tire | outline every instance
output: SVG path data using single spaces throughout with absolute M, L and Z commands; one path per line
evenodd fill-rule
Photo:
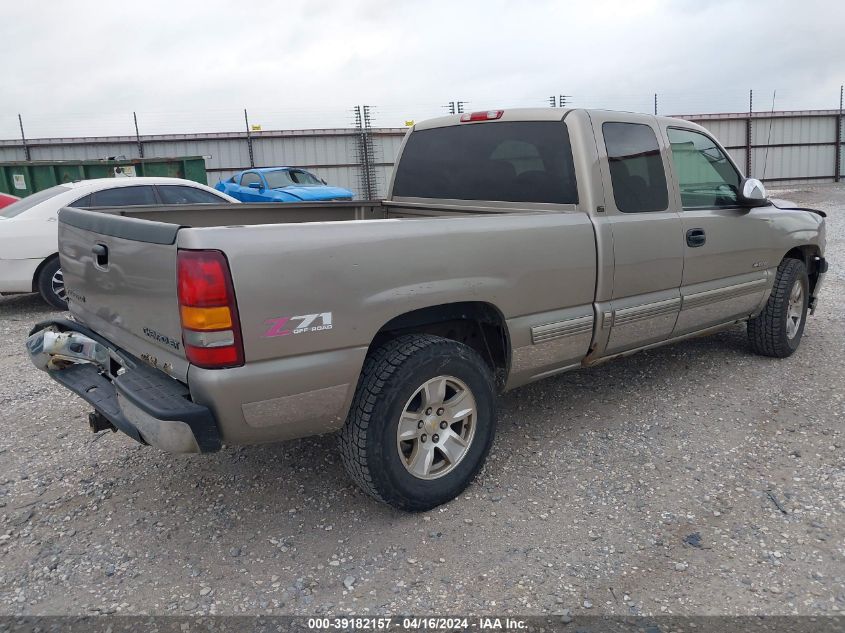
M 60 267 L 58 257 L 51 257 L 42 268 L 39 274 L 37 282 L 38 291 L 43 299 L 52 306 L 60 310 L 67 310 L 68 308 L 63 280 L 63 276 Z
M 424 511 L 452 500 L 464 490 L 481 469 L 494 439 L 496 422 L 495 395 L 491 369 L 473 348 L 451 340 L 431 335 L 403 335 L 378 348 L 367 356 L 346 423 L 340 434 L 340 449 L 344 465 L 351 478 L 367 493 L 376 499 L 406 511 Z
M 764 309 L 757 317 L 749 320 L 747 328 L 750 345 L 754 352 L 761 355 L 779 358 L 786 358 L 793 354 L 800 344 L 806 322 L 809 294 L 809 281 L 805 265 L 802 261 L 790 258 L 782 261 L 778 267 L 773 289 Z

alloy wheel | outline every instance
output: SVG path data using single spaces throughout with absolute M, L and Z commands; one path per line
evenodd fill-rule
M 440 375 L 427 381 L 419 387 L 405 405 L 397 429 L 397 448 L 401 462 L 411 475 L 418 478 L 429 480 L 441 477 L 452 471 L 466 455 L 474 438 L 477 420 L 477 407 L 475 399 L 469 387 L 457 377 Z

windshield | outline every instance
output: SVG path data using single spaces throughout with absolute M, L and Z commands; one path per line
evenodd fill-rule
M 300 170 L 293 170 L 291 174 L 292 179 L 301 186 L 312 186 L 323 185 L 322 181 L 312 174 L 308 172 Z
M 291 178 L 289 170 L 280 170 L 279 171 L 265 172 L 264 174 L 267 184 L 270 189 L 282 188 L 296 184 Z
M 0 217 L 8 219 L 19 215 L 29 210 L 39 204 L 58 195 L 71 190 L 70 187 L 59 185 L 33 194 L 0 210 Z
M 274 189 L 291 186 L 316 186 L 324 184 L 320 180 L 313 175 L 305 171 L 299 170 L 279 170 L 277 171 L 265 172 L 264 176 L 270 189 Z

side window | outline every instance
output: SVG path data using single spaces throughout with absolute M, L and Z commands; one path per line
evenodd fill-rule
M 68 205 L 69 206 L 79 208 L 85 208 L 93 206 L 92 202 L 93 194 L 90 194 L 83 197 Z
M 227 202 L 216 195 L 201 189 L 189 186 L 171 185 L 158 185 L 159 194 L 164 204 L 219 204 Z
M 262 183 L 260 175 L 254 172 L 246 172 L 242 177 L 240 182 L 241 186 L 246 187 L 253 183 Z
M 677 172 L 682 204 L 683 208 L 706 208 L 736 206 L 740 180 L 740 175 L 730 162 L 724 153 L 710 137 L 698 132 L 677 128 L 668 128 L 668 135 L 671 147 L 673 163 Z
M 668 192 L 664 168 L 656 135 L 650 126 L 642 124 L 615 122 L 605 122 L 602 127 L 608 158 L 615 204 L 619 210 L 626 213 L 664 211 L 668 206 Z
M 122 186 L 104 190 L 92 194 L 93 200 L 91 206 L 98 207 L 153 205 L 157 203 L 152 186 Z

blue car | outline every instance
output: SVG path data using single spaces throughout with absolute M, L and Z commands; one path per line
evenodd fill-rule
M 256 168 L 239 172 L 227 180 L 218 182 L 214 188 L 243 202 L 300 202 L 342 200 L 352 200 L 354 193 L 346 189 L 327 185 L 322 179 L 302 169 L 291 167 L 273 167 L 269 168 Z

